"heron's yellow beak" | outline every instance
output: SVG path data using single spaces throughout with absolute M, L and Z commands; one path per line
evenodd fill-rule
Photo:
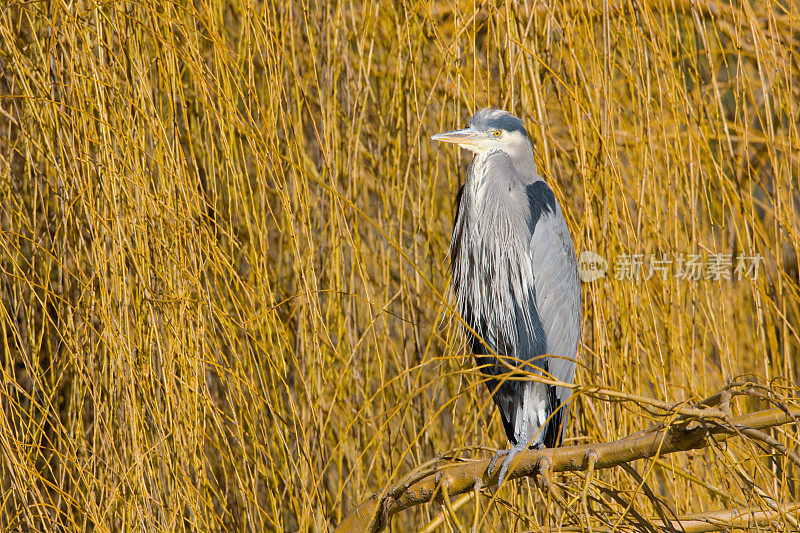
M 476 146 L 478 142 L 484 139 L 484 134 L 481 132 L 472 128 L 466 128 L 466 129 L 451 131 L 438 134 L 432 136 L 431 139 L 436 141 L 452 143 L 462 146 Z

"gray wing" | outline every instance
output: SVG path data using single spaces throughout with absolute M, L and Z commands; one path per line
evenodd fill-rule
M 553 378 L 570 383 L 574 381 L 577 351 L 580 338 L 581 320 L 580 287 L 574 248 L 565 220 L 549 186 L 544 181 L 537 181 L 528 186 L 528 196 L 531 209 L 532 235 L 529 248 L 532 262 L 535 300 L 538 316 L 545 334 L 547 353 L 556 357 L 547 358 L 545 369 Z M 571 390 L 556 386 L 553 391 L 555 398 L 551 398 L 551 408 L 556 409 L 570 398 Z

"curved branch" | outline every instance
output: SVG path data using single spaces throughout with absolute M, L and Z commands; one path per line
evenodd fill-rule
M 745 528 L 749 529 L 758 526 L 768 525 L 780 517 L 789 518 L 800 509 L 800 504 L 775 505 L 775 509 L 768 509 L 748 507 L 722 510 L 682 516 L 672 522 L 672 526 L 681 528 L 685 533 L 700 533 L 720 531 L 728 531 L 734 528 Z M 666 528 L 667 524 L 663 522 L 654 522 L 657 527 Z
M 536 474 L 540 464 L 547 464 L 550 472 L 583 471 L 589 467 L 591 457 L 595 469 L 608 468 L 635 460 L 706 447 L 748 429 L 758 430 L 793 422 L 800 414 L 800 408 L 781 409 L 776 408 L 725 419 L 716 424 L 706 425 L 693 420 L 685 420 L 667 427 L 661 426 L 637 432 L 614 442 L 564 447 L 555 449 L 531 450 L 518 454 L 519 459 L 507 475 L 508 480 Z M 374 533 L 386 527 L 391 516 L 407 508 L 432 501 L 442 502 L 442 491 L 437 488 L 444 484 L 450 497 L 473 491 L 476 486 L 492 486 L 497 484 L 497 475 L 486 476 L 489 459 L 466 463 L 444 464 L 438 471 L 398 490 L 391 488 L 375 494 L 363 502 L 340 523 L 336 531 L 342 533 L 367 531 Z

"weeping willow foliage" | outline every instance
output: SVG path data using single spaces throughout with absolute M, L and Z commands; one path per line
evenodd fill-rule
M 430 134 L 463 126 L 474 110 L 492 104 L 522 117 L 534 141 L 539 169 L 556 192 L 579 252 L 592 250 L 608 262 L 605 277 L 583 285 L 584 321 L 578 381 L 672 403 L 699 401 L 737 380 L 758 383 L 796 405 L 800 312 L 797 250 L 800 243 L 799 169 L 800 15 L 794 2 L 647 1 L 569 2 L 263 2 L 246 0 L 109 2 L 7 2 L 0 10 L 0 395 L 0 524 L 6 530 L 67 531 L 319 531 L 331 529 L 363 499 L 443 452 L 481 460 L 506 443 L 500 421 L 464 347 L 447 295 L 449 241 L 456 194 L 468 157 L 434 147 Z M 396 531 L 474 527 L 478 530 L 631 530 L 634 516 L 658 518 L 639 481 L 619 468 L 584 474 L 560 474 L 549 493 L 525 479 L 453 504 L 455 520 L 442 521 L 440 505 L 415 506 L 392 519 Z M 798 501 L 798 472 L 776 450 L 740 439 L 701 451 L 633 463 L 649 487 L 678 515 Z M 643 406 L 576 395 L 566 443 L 609 442 L 664 419 Z M 769 434 L 789 449 L 797 449 L 797 428 L 788 425 Z M 735 270 L 740 261 L 761 258 L 758 272 Z M 734 404 L 741 413 L 766 407 L 753 399 Z M 681 275 L 689 259 L 702 263 L 695 275 Z M 765 529 L 784 530 L 790 517 L 780 517 Z

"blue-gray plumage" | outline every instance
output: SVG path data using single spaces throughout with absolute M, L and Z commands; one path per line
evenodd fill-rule
M 569 383 L 573 383 L 580 332 L 581 312 L 580 289 L 574 247 L 560 207 L 550 187 L 537 172 L 531 141 L 520 119 L 505 111 L 487 108 L 479 111 L 470 119 L 468 128 L 432 136 L 434 140 L 455 143 L 476 153 L 458 196 L 455 221 L 450 250 L 452 273 L 451 291 L 458 311 L 475 334 L 468 332 L 469 342 L 477 362 L 488 376 L 487 385 L 500 412 L 511 448 L 497 453 L 490 464 L 490 475 L 499 456 L 506 455 L 500 470 L 499 483 L 503 481 L 514 456 L 528 447 L 555 447 L 560 445 L 566 425 L 570 389 L 511 377 L 512 369 L 541 374 Z

